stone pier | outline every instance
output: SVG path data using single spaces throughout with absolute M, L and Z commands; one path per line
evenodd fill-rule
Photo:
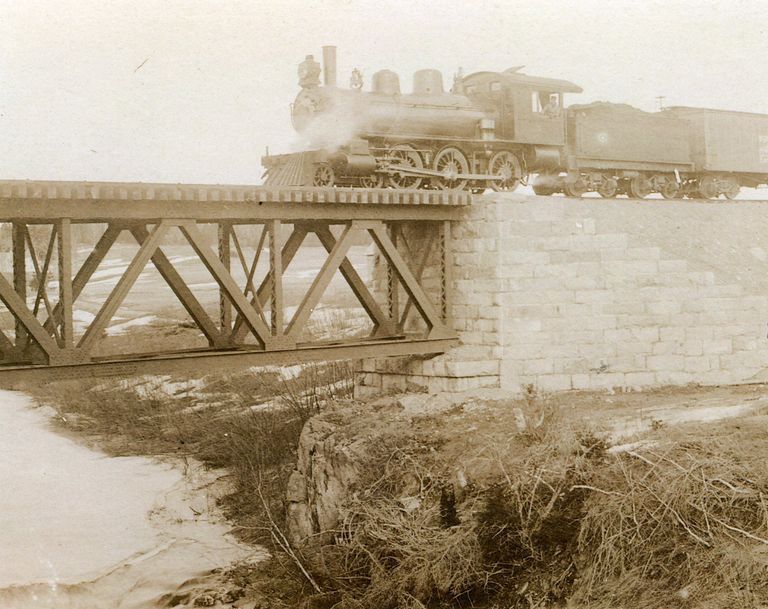
M 526 391 L 623 390 L 695 383 L 705 385 L 749 383 L 768 379 L 768 201 L 712 202 L 613 199 L 575 199 L 504 194 L 477 196 L 461 221 L 453 223 L 449 247 L 453 257 L 451 321 L 462 343 L 449 353 L 430 359 L 367 360 L 363 362 L 357 391 L 362 395 L 405 390 L 458 392 L 481 387 L 497 387 L 516 394 Z M 378 262 L 374 272 L 374 287 L 381 295 L 386 288 L 384 264 Z

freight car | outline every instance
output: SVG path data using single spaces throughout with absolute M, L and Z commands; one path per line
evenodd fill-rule
M 312 148 L 305 152 L 263 157 L 267 185 L 296 185 L 455 189 L 512 191 L 536 173 L 532 186 L 537 194 L 563 193 L 576 197 L 592 190 L 607 198 L 623 194 L 640 199 L 656 191 L 666 198 L 736 196 L 741 186 L 768 184 L 768 116 L 678 107 L 651 114 L 623 104 L 598 103 L 565 107 L 565 95 L 583 91 L 571 82 L 522 74 L 519 67 L 500 72 L 479 72 L 465 76 L 458 74 L 450 91 L 445 91 L 439 70 L 420 70 L 414 74 L 412 93 L 402 94 L 398 75 L 387 69 L 373 74 L 371 92 L 363 92 L 361 75 L 354 71 L 349 90 L 336 86 L 336 47 L 323 47 L 323 68 L 309 55 L 299 67 L 300 92 L 291 108 L 292 124 Z

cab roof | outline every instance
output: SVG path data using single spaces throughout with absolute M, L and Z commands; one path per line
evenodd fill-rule
M 513 68 L 503 72 L 482 71 L 473 73 L 463 78 L 463 85 L 484 84 L 490 82 L 497 81 L 510 86 L 524 86 L 533 88 L 539 90 L 543 90 L 555 92 L 565 92 L 580 93 L 584 90 L 579 86 L 569 81 L 531 76 L 517 72 L 518 68 Z

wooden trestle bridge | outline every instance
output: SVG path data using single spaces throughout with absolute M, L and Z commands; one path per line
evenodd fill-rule
M 309 361 L 441 353 L 456 343 L 456 336 L 447 323 L 451 296 L 450 223 L 469 202 L 469 194 L 428 191 L 292 188 L 242 186 L 0 181 L 0 250 L 7 252 L 0 279 L 0 298 L 6 309 L 0 312 L 0 380 L 29 380 L 201 370 L 248 365 L 284 365 Z M 160 334 L 151 352 L 102 355 L 99 348 L 109 324 L 151 261 L 207 342 L 205 347 L 169 351 Z M 304 340 L 307 322 L 335 273 L 341 273 L 374 328 L 367 337 Z M 136 253 L 114 283 L 108 296 L 84 329 L 75 324 L 76 303 L 115 244 L 130 238 Z M 283 276 L 309 235 L 315 235 L 328 255 L 296 307 L 285 306 Z M 164 248 L 171 239 L 187 243 L 218 286 L 218 316 L 207 311 Z M 351 246 L 367 235 L 387 265 L 387 298 L 376 297 L 347 257 Z M 439 269 L 438 289 L 424 289 L 425 243 L 408 244 L 403 225 L 423 227 Z M 421 317 L 420 331 L 414 334 L 406 320 L 408 314 Z M 84 233 L 95 235 L 86 256 L 79 236 Z M 269 266 L 260 280 L 255 276 L 259 258 Z

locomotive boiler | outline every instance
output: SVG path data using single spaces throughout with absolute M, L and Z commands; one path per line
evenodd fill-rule
M 569 81 L 525 75 L 518 66 L 501 72 L 478 72 L 468 75 L 458 74 L 446 92 L 441 72 L 427 68 L 414 73 L 411 91 L 404 94 L 398 74 L 386 69 L 372 75 L 370 91 L 364 91 L 361 73 L 353 71 L 349 89 L 337 86 L 336 47 L 323 47 L 323 67 L 309 55 L 299 66 L 300 91 L 291 107 L 292 124 L 310 148 L 304 152 L 263 157 L 267 185 L 359 186 L 369 188 L 419 188 L 511 191 L 535 174 L 532 184 L 535 194 L 563 193 L 577 197 L 591 191 L 608 198 L 623 194 L 640 199 L 657 192 L 664 197 L 735 198 L 741 187 L 768 184 L 768 115 L 677 107 L 648 113 L 624 104 L 599 102 L 565 107 L 566 95 L 583 90 Z

